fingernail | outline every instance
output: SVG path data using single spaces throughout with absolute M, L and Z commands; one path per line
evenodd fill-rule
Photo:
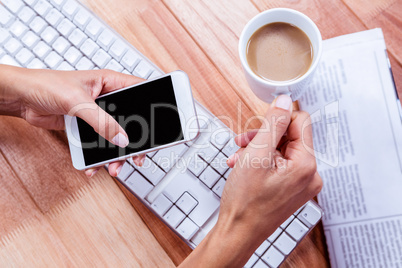
M 129 141 L 127 137 L 121 133 L 119 133 L 112 139 L 112 143 L 122 148 L 126 147 L 129 143 Z
M 226 163 L 227 163 L 231 162 L 234 158 L 236 153 L 232 155 L 227 159 Z
M 99 170 L 94 170 L 91 175 L 90 177 L 92 178 Z
M 146 158 L 142 158 L 140 161 L 140 166 L 143 166 L 145 159 Z
M 281 96 L 277 97 L 275 104 L 275 108 L 276 107 L 286 110 L 290 110 L 290 108 L 292 103 L 292 99 L 287 95 L 279 95 Z
M 122 166 L 119 166 L 116 170 L 116 176 L 119 174 L 122 168 Z
M 91 177 L 93 172 L 92 169 L 89 169 L 85 171 L 85 175 L 89 177 Z

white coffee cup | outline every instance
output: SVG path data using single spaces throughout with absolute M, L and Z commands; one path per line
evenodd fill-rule
M 314 22 L 304 14 L 294 10 L 286 8 L 274 8 L 260 13 L 250 20 L 244 28 L 239 39 L 239 54 L 241 63 L 248 83 L 253 92 L 263 101 L 270 103 L 280 94 L 286 94 L 290 95 L 293 101 L 299 99 L 303 92 L 308 86 L 317 67 L 322 53 L 322 38 L 320 32 Z M 300 29 L 307 35 L 311 42 L 313 49 L 313 59 L 310 67 L 306 73 L 297 79 L 289 81 L 268 81 L 255 74 L 251 69 L 248 63 L 246 54 L 248 42 L 255 31 L 256 31 L 263 26 L 275 22 L 282 22 L 291 24 L 298 27 Z

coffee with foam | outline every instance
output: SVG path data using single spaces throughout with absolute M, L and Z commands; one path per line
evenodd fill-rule
M 307 35 L 297 27 L 288 23 L 278 22 L 274 22 L 263 26 L 253 33 L 247 44 L 247 49 L 246 53 L 248 64 L 253 72 L 260 77 L 269 81 L 292 81 L 304 75 L 310 67 L 313 59 L 313 50 L 311 42 Z

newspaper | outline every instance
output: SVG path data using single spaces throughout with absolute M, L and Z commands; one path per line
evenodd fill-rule
M 314 149 L 317 157 L 318 171 L 324 182 L 324 188 L 317 198 L 324 211 L 323 224 L 332 267 L 402 267 L 402 111 L 393 80 L 383 35 L 381 29 L 374 29 L 338 37 L 324 41 L 324 50 L 319 68 L 309 89 L 299 101 L 300 108 L 311 113 L 314 141 Z

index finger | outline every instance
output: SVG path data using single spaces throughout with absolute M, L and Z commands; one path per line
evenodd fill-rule
M 102 70 L 103 72 L 103 82 L 101 94 L 109 93 L 110 92 L 133 85 L 140 83 L 145 81 L 145 79 L 131 75 L 121 73 L 110 70 Z
M 247 132 L 240 134 L 234 138 L 236 144 L 240 147 L 245 147 L 251 142 L 258 132 L 258 129 L 254 129 Z
M 270 157 L 276 150 L 278 144 L 282 137 L 285 133 L 288 127 L 291 120 L 292 106 L 292 101 L 290 97 L 286 95 L 281 95 L 277 97 L 268 110 L 265 116 L 261 127 L 258 132 L 253 139 L 248 145 L 246 149 L 249 152 L 254 156 L 263 158 L 264 157 Z
M 307 158 L 314 158 L 313 136 L 310 116 L 307 112 L 301 111 L 293 112 L 290 124 L 288 128 L 287 135 L 288 144 L 287 144 L 284 156 L 286 159 Z

